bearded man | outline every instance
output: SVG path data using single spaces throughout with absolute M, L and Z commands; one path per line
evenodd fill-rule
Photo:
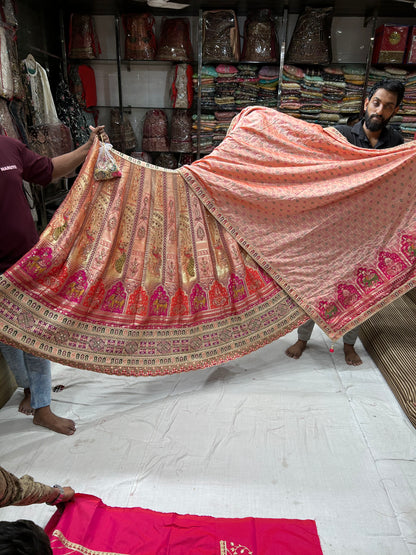
M 352 126 L 346 125 L 340 125 L 334 126 L 349 142 L 357 147 L 383 149 L 397 146 L 403 144 L 404 140 L 400 133 L 387 124 L 398 111 L 404 96 L 404 86 L 401 81 L 394 79 L 385 79 L 376 83 L 370 90 L 364 104 L 365 113 L 363 119 Z M 298 340 L 286 350 L 286 355 L 297 360 L 304 351 L 311 336 L 314 325 L 314 320 L 309 320 L 298 328 Z M 363 362 L 354 347 L 359 331 L 359 325 L 343 336 L 345 361 L 349 365 L 358 366 Z

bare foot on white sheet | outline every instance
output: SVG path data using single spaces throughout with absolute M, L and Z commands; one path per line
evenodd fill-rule
M 301 340 L 297 340 L 293 345 L 288 348 L 285 352 L 286 355 L 291 358 L 298 359 L 300 358 L 307 345 L 307 341 Z
M 24 392 L 24 397 L 22 401 L 20 402 L 19 406 L 18 411 L 26 415 L 32 415 L 34 414 L 34 410 L 31 405 L 31 396 L 30 389 L 25 387 Z
M 357 366 L 362 364 L 362 360 L 358 354 L 356 352 L 353 345 L 348 344 L 344 343 L 344 348 L 345 360 L 348 365 Z
M 35 410 L 34 414 L 33 423 L 50 429 L 53 431 L 66 435 L 72 435 L 75 433 L 76 429 L 75 423 L 72 420 L 63 418 L 56 415 L 51 411 L 50 406 L 46 406 Z

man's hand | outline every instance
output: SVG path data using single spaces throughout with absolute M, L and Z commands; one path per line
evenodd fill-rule
M 104 130 L 105 125 L 101 125 L 94 128 L 94 127 L 90 125 L 89 128 L 91 132 L 89 139 L 90 146 L 93 143 L 96 136 L 103 142 L 109 143 L 110 142 L 109 138 L 107 134 Z

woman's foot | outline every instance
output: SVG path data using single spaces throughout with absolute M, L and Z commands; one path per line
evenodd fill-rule
M 34 410 L 31 405 L 31 396 L 30 389 L 28 388 L 24 388 L 24 397 L 20 404 L 19 403 L 19 407 L 18 411 L 26 415 L 32 415 L 34 414 Z
M 75 424 L 72 420 L 63 418 L 56 415 L 51 411 L 50 406 L 46 406 L 35 410 L 34 413 L 33 423 L 50 429 L 53 431 L 66 435 L 73 435 L 76 430 Z

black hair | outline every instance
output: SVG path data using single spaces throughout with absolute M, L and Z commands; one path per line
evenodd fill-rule
M 49 539 L 44 530 L 33 522 L 28 520 L 19 520 L 14 522 L 0 521 L 0 555 L 51 555 L 53 554 Z
M 396 107 L 400 105 L 403 99 L 405 90 L 404 84 L 400 80 L 396 79 L 385 78 L 385 79 L 379 81 L 372 86 L 366 97 L 370 100 L 378 89 L 384 89 L 397 95 Z

